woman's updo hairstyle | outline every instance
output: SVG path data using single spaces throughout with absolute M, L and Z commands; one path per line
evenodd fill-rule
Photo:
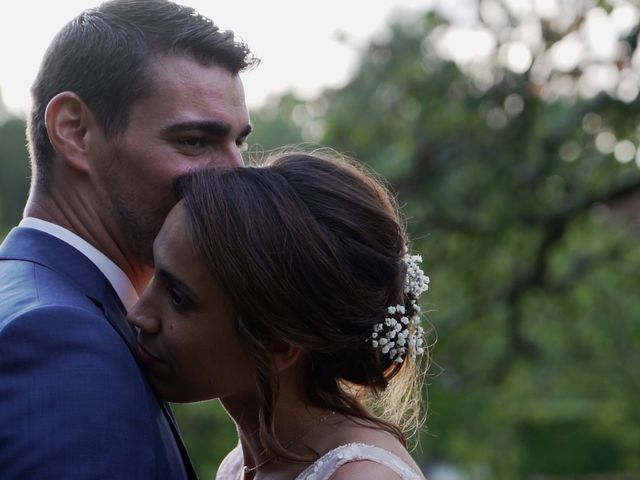
M 380 181 L 357 164 L 335 154 L 314 152 L 274 154 L 258 166 L 197 171 L 188 176 L 179 187 L 187 213 L 189 232 L 211 275 L 223 289 L 233 305 L 238 333 L 257 369 L 257 384 L 261 402 L 260 425 L 265 447 L 276 455 L 290 456 L 274 435 L 272 420 L 279 387 L 277 373 L 271 360 L 270 349 L 282 342 L 302 347 L 304 352 L 306 393 L 310 402 L 317 406 L 376 423 L 405 441 L 403 433 L 420 425 L 422 368 L 408 355 L 402 363 L 396 362 L 372 343 L 373 326 L 384 321 L 389 306 L 412 304 L 404 292 L 407 265 L 403 258 L 408 244 L 405 227 L 393 197 Z

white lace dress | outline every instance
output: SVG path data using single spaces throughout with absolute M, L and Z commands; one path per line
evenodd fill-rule
M 372 461 L 388 467 L 404 480 L 423 480 L 421 476 L 414 471 L 411 467 L 394 454 L 381 448 L 361 443 L 350 443 L 336 448 L 325 454 L 304 471 L 297 476 L 295 480 L 328 480 L 337 469 L 346 463 L 364 460 Z M 243 459 L 240 445 L 228 454 L 221 464 L 216 476 L 216 480 L 242 480 Z

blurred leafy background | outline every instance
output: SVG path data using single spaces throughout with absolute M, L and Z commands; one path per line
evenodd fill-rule
M 640 211 L 640 97 L 639 5 L 631 1 L 559 0 L 475 0 L 477 15 L 462 22 L 435 10 L 393 21 L 386 34 L 362 49 L 360 67 L 348 84 L 303 101 L 292 93 L 273 98 L 251 115 L 255 126 L 249 157 L 285 144 L 304 142 L 326 145 L 361 159 L 388 179 L 407 215 L 415 249 L 422 252 L 433 284 L 425 299 L 438 337 L 428 387 L 430 418 L 414 455 L 432 480 L 501 479 L 640 479 L 640 247 L 638 243 Z M 0 236 L 19 220 L 28 188 L 28 168 L 23 119 L 13 118 L 0 106 Z M 235 429 L 215 401 L 175 407 L 201 477 L 211 479 L 221 458 L 235 443 Z

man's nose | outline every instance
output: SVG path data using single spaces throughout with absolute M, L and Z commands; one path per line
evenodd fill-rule
M 241 148 L 234 143 L 234 142 L 226 149 L 222 155 L 223 158 L 219 158 L 216 160 L 214 160 L 214 166 L 219 167 L 223 167 L 230 168 L 235 167 L 244 166 L 244 161 Z

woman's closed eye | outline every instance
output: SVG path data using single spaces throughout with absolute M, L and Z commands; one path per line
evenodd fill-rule
M 157 280 L 157 287 L 167 301 L 173 309 L 182 313 L 187 309 L 191 310 L 196 309 L 199 304 L 197 297 L 188 285 L 180 279 L 162 267 L 158 266 L 154 278 L 154 285 Z M 156 257 L 156 262 L 158 261 Z
M 167 294 L 172 305 L 174 309 L 178 311 L 182 311 L 190 307 L 192 303 L 189 297 L 177 287 L 173 285 L 169 284 L 166 288 Z

